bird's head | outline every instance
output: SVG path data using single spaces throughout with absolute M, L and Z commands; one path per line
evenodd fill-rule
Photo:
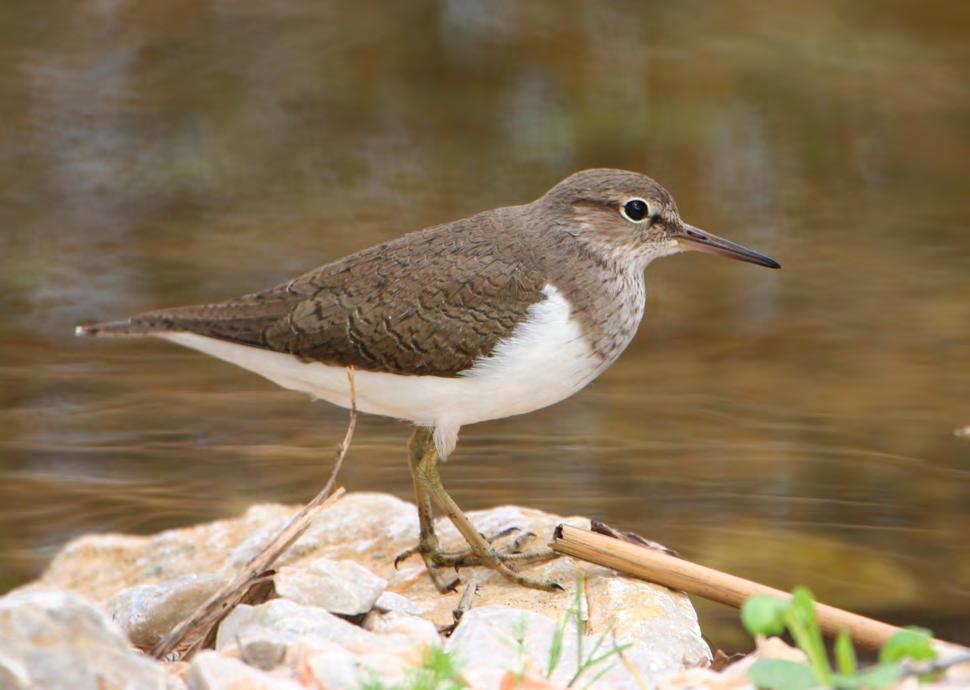
M 557 217 L 561 219 L 560 228 L 578 235 L 587 241 L 628 257 L 635 257 L 644 265 L 655 258 L 689 250 L 703 251 L 772 268 L 780 268 L 780 264 L 769 257 L 685 223 L 680 217 L 676 204 L 669 192 L 653 179 L 638 173 L 613 169 L 587 169 L 567 177 L 536 202 L 544 208 L 553 209 Z

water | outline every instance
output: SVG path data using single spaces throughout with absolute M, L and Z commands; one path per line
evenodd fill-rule
M 325 477 L 346 413 L 278 389 L 253 375 L 160 342 L 76 341 L 74 323 L 122 317 L 145 309 L 226 298 L 261 288 L 368 245 L 489 207 L 530 200 L 576 169 L 601 165 L 646 171 L 672 190 L 687 221 L 772 255 L 785 265 L 779 273 L 703 255 L 678 256 L 648 268 L 648 315 L 632 347 L 599 381 L 569 401 L 531 415 L 468 427 L 443 479 L 466 509 L 516 502 L 566 514 L 586 514 L 673 546 L 697 561 L 784 588 L 803 582 L 831 603 L 896 622 L 926 624 L 944 637 L 970 642 L 970 441 L 953 433 L 970 423 L 970 236 L 967 232 L 970 98 L 966 84 L 970 14 L 965 3 L 694 3 L 361 2 L 328 7 L 309 2 L 88 2 L 6 3 L 0 20 L 0 591 L 35 576 L 66 539 L 91 531 L 147 532 L 239 513 L 253 501 L 305 501 Z M 363 418 L 342 478 L 347 488 L 409 495 L 404 426 L 388 419 Z M 698 601 L 705 630 L 717 646 L 744 647 L 734 612 Z

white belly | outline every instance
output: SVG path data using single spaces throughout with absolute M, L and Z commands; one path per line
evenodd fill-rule
M 412 376 L 353 370 L 357 409 L 364 412 L 396 418 L 435 428 L 435 442 L 443 458 L 454 449 L 459 428 L 467 424 L 526 413 L 558 402 L 575 393 L 601 373 L 609 364 L 593 352 L 577 324 L 570 316 L 570 305 L 554 286 L 548 284 L 544 290 L 547 299 L 532 306 L 527 320 L 517 327 L 510 338 L 500 342 L 491 356 L 478 360 L 473 367 L 456 377 Z M 165 333 L 158 336 L 232 363 L 261 375 L 286 388 L 304 392 L 346 408 L 351 407 L 347 369 L 316 362 L 302 362 L 290 355 L 232 343 L 191 333 Z

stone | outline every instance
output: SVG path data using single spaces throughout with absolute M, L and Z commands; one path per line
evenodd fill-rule
M 216 639 L 216 650 L 223 651 L 254 640 L 266 639 L 279 641 L 290 647 L 300 643 L 310 647 L 317 642 L 338 643 L 354 655 L 367 655 L 372 653 L 389 654 L 400 657 L 413 665 L 419 664 L 424 649 L 427 645 L 427 638 L 398 632 L 375 633 L 353 624 L 319 607 L 301 605 L 285 599 L 276 599 L 257 606 L 241 605 L 232 611 L 220 625 Z
M 193 659 L 186 674 L 186 683 L 189 690 L 305 690 L 305 686 L 290 678 L 289 672 L 274 674 L 254 668 L 236 659 L 223 656 L 215 652 L 206 650 L 198 653 Z
M 607 569 L 590 567 L 586 573 L 585 599 L 589 614 L 589 631 L 593 633 L 608 631 L 621 643 L 634 642 L 650 647 L 646 670 L 655 675 L 686 667 L 707 666 L 710 661 L 710 650 L 701 637 L 697 615 L 687 596 L 674 594 L 665 587 L 630 578 L 618 577 Z
M 421 617 L 396 611 L 380 612 L 375 610 L 368 614 L 362 624 L 363 629 L 376 633 L 386 635 L 396 635 L 421 641 L 427 646 L 440 646 L 442 641 L 437 629 L 431 622 Z
M 385 631 L 375 633 L 355 625 L 319 607 L 306 606 L 284 599 L 276 599 L 255 607 L 246 605 L 239 606 L 223 621 L 217 634 L 216 647 L 221 654 L 232 655 L 257 641 L 275 640 L 286 645 L 285 663 L 295 672 L 310 669 L 313 677 L 323 686 L 329 688 L 355 688 L 372 676 L 389 685 L 405 680 L 408 670 L 421 663 L 425 649 L 431 644 L 438 644 L 440 640 L 431 622 L 401 614 L 390 614 L 409 621 L 397 620 Z
M 168 678 L 162 665 L 140 654 L 130 647 L 124 634 L 98 606 L 70 592 L 37 590 L 10 594 L 0 599 L 0 686 L 6 690 L 161 690 L 178 687 L 177 680 Z
M 609 629 L 590 634 L 588 622 L 582 638 L 584 661 L 609 652 L 616 646 L 628 645 L 622 651 L 626 664 L 616 654 L 576 675 L 579 668 L 577 661 L 578 637 L 575 617 L 557 620 L 534 612 L 502 606 L 488 606 L 473 609 L 465 614 L 446 646 L 461 668 L 462 675 L 473 690 L 499 690 L 508 671 L 532 678 L 548 678 L 551 684 L 558 687 L 570 685 L 588 686 L 593 690 L 639 690 L 642 686 L 652 687 L 663 673 L 680 670 L 682 666 L 671 664 L 667 668 L 655 660 L 652 646 L 641 640 L 621 642 Z M 552 656 L 553 640 L 562 629 L 560 652 L 557 657 Z
M 474 580 L 480 587 L 466 616 L 476 620 L 478 611 L 499 607 L 515 617 L 525 610 L 539 617 L 543 631 L 562 620 L 574 599 L 577 583 L 581 581 L 585 631 L 593 640 L 604 632 L 631 646 L 624 656 L 651 682 L 669 672 L 707 663 L 711 656 L 687 596 L 566 557 L 523 568 L 534 577 L 555 579 L 567 590 L 558 594 L 525 589 L 480 566 L 460 569 L 458 591 L 443 595 L 435 590 L 418 555 L 411 556 L 395 568 L 394 556 L 417 543 L 418 524 L 415 506 L 388 495 L 356 493 L 346 495 L 320 515 L 275 565 L 278 598 L 257 607 L 241 605 L 226 618 L 219 630 L 219 652 L 249 661 L 252 669 L 295 673 L 297 654 L 308 663 L 318 654 L 337 656 L 334 644 L 348 652 L 333 678 L 370 668 L 397 679 L 421 662 L 423 651 L 438 640 L 437 630 L 454 624 L 453 612 L 466 585 Z M 71 590 L 108 607 L 137 644 L 149 646 L 167 626 L 185 612 L 256 554 L 291 518 L 298 508 L 276 505 L 256 505 L 238 517 L 142 537 L 99 535 L 82 537 L 65 546 L 39 580 L 20 589 L 23 593 L 53 588 Z M 588 529 L 588 518 L 563 517 L 525 508 L 506 506 L 467 514 L 477 530 L 491 536 L 513 526 L 537 535 L 522 546 L 526 549 L 543 547 L 561 521 Z M 443 549 L 464 549 L 465 543 L 447 519 L 436 522 Z M 355 618 L 363 614 L 363 628 L 326 611 L 324 607 Z M 324 599 L 344 586 L 355 588 L 350 594 L 340 590 L 337 602 Z M 495 688 L 502 678 L 492 674 L 484 687 Z M 1 673 L 20 673 L 13 661 Z M 511 534 L 495 543 L 500 548 L 516 536 Z M 538 650 L 534 664 L 542 662 Z
M 298 652 L 296 656 L 300 660 L 299 665 L 308 670 L 311 677 L 320 687 L 335 690 L 347 688 L 356 688 L 362 685 L 362 672 L 357 658 L 338 643 L 319 642 L 314 644 L 311 653 L 302 655 Z M 379 675 L 386 682 L 390 682 L 389 678 Z
M 243 640 L 239 651 L 240 659 L 245 663 L 261 670 L 268 671 L 278 667 L 286 656 L 287 646 L 281 640 L 264 639 Z
M 145 650 L 150 649 L 226 582 L 222 576 L 203 574 L 190 574 L 154 585 L 138 585 L 121 590 L 108 601 L 107 609 L 112 618 L 126 633 L 134 645 Z
M 327 558 L 319 558 L 304 566 L 283 566 L 274 578 L 275 589 L 279 596 L 301 604 L 316 606 L 339 615 L 354 616 L 368 612 L 383 593 L 387 585 L 387 581 L 375 575 L 366 568 L 350 560 L 334 560 Z
M 644 673 L 659 674 L 710 663 L 711 652 L 701 633 L 695 612 L 687 595 L 651 583 L 619 576 L 613 571 L 569 558 L 561 558 L 530 566 L 525 571 L 536 578 L 557 580 L 567 591 L 550 593 L 523 588 L 484 568 L 464 568 L 459 573 L 464 584 L 475 578 L 479 585 L 473 608 L 497 606 L 534 612 L 556 621 L 561 620 L 574 600 L 578 577 L 583 581 L 582 605 L 589 613 L 587 633 L 594 636 L 608 630 L 621 643 L 629 642 L 642 649 Z M 513 526 L 538 535 L 523 546 L 525 550 L 544 546 L 556 526 L 563 522 L 589 529 L 589 520 L 581 517 L 563 517 L 525 508 L 508 506 L 467 513 L 478 531 L 486 535 L 497 534 Z M 402 569 L 390 582 L 389 590 L 407 595 L 408 599 L 426 610 L 423 616 L 442 628 L 453 622 L 453 614 L 464 588 L 460 585 L 456 592 L 442 595 L 432 585 L 422 565 L 412 570 Z M 464 542 L 450 523 L 439 520 L 437 525 L 442 546 L 446 551 L 461 548 Z M 517 536 L 513 534 L 498 542 L 498 546 Z
M 158 584 L 188 575 L 211 574 L 229 577 L 264 547 L 297 511 L 297 507 L 268 504 L 252 506 L 240 517 L 166 531 L 150 536 L 133 536 L 109 534 L 86 535 L 72 541 L 61 550 L 41 577 L 20 589 L 58 589 L 74 591 L 93 601 L 106 602 L 119 591 L 132 586 Z M 351 559 L 386 580 L 394 572 L 393 556 L 417 541 L 418 529 L 415 505 L 385 494 L 354 493 L 347 495 L 315 519 L 307 530 L 275 565 L 304 565 L 323 557 L 336 560 Z
M 374 608 L 382 612 L 398 612 L 416 616 L 421 616 L 426 612 L 425 608 L 414 602 L 406 597 L 394 592 L 388 591 L 384 591 L 378 598 L 374 604 Z

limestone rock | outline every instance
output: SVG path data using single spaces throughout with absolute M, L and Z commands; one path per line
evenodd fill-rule
M 62 589 L 74 591 L 96 602 L 105 602 L 122 589 L 138 585 L 153 585 L 189 575 L 212 574 L 229 577 L 265 546 L 297 511 L 296 507 L 269 504 L 253 506 L 240 517 L 170 530 L 151 536 L 87 535 L 72 541 L 60 551 L 41 578 L 21 589 Z M 393 573 L 393 556 L 417 541 L 418 530 L 415 505 L 385 494 L 355 493 L 346 495 L 332 507 L 318 516 L 307 531 L 275 565 L 304 565 L 321 557 L 352 560 L 385 579 Z
M 188 690 L 305 690 L 305 686 L 289 678 L 289 674 L 272 674 L 252 667 L 236 659 L 223 656 L 213 651 L 202 651 L 195 656 L 186 674 Z
M 695 612 L 687 596 L 658 585 L 619 576 L 610 570 L 566 557 L 528 567 L 525 572 L 532 576 L 557 581 L 567 590 L 561 593 L 551 593 L 523 588 L 484 568 L 461 569 L 460 576 L 465 583 L 474 577 L 480 585 L 472 608 L 497 606 L 537 613 L 555 621 L 562 619 L 574 598 L 577 578 L 582 576 L 584 584 L 582 601 L 589 614 L 587 633 L 594 636 L 608 630 L 620 643 L 633 642 L 636 649 L 642 649 L 644 673 L 659 674 L 710 662 L 710 650 L 702 637 Z M 557 524 L 564 522 L 585 528 L 589 527 L 589 519 L 574 517 L 565 518 L 540 511 L 508 506 L 467 514 L 477 529 L 485 535 L 497 534 L 512 526 L 538 535 L 523 546 L 525 550 L 544 546 Z M 407 595 L 412 602 L 426 609 L 424 616 L 440 627 L 450 624 L 463 588 L 444 596 L 434 589 L 421 564 L 411 570 L 403 568 L 391 581 L 390 589 Z M 443 549 L 460 549 L 463 543 L 456 529 L 440 520 L 437 524 Z
M 254 640 L 243 641 L 239 653 L 240 659 L 245 663 L 261 670 L 268 671 L 278 667 L 286 656 L 287 648 L 286 644 L 280 640 L 264 639 L 252 639 Z
M 664 666 L 655 660 L 652 648 L 642 641 L 632 639 L 622 653 L 633 672 L 615 654 L 581 672 L 578 678 L 574 680 L 578 670 L 577 655 L 578 644 L 575 619 L 566 619 L 558 658 L 551 655 L 554 637 L 563 623 L 533 612 L 489 605 L 466 613 L 446 646 L 460 664 L 462 675 L 474 690 L 498 690 L 508 670 L 523 673 L 532 678 L 545 678 L 551 669 L 549 681 L 555 687 L 565 687 L 570 684 L 589 685 L 590 689 L 637 690 L 644 684 L 652 688 L 660 672 L 678 670 L 681 666 Z M 597 634 L 584 633 L 582 659 L 586 661 L 615 649 L 611 632 L 603 631 Z M 616 646 L 625 644 L 616 638 Z
M 303 673 L 308 669 L 315 680 L 326 688 L 355 688 L 370 677 L 380 678 L 385 684 L 392 685 L 405 679 L 408 670 L 420 664 L 426 647 L 441 643 L 434 626 L 427 621 L 402 614 L 390 614 L 409 621 L 397 620 L 385 630 L 375 633 L 355 625 L 321 608 L 300 605 L 286 599 L 276 599 L 256 607 L 244 605 L 238 607 L 221 623 L 216 642 L 217 650 L 226 655 L 236 654 L 241 645 L 243 659 L 247 646 L 259 641 L 274 640 L 286 645 L 285 663 L 292 671 Z
M 406 597 L 394 592 L 384 591 L 374 604 L 374 608 L 384 612 L 398 612 L 416 616 L 420 616 L 425 613 L 425 609 L 421 606 Z
M 436 646 L 441 644 L 441 639 L 437 629 L 431 622 L 421 617 L 395 611 L 383 612 L 374 610 L 364 620 L 362 624 L 363 628 L 372 632 L 385 635 L 397 635 L 423 641 L 426 646 Z
M 301 604 L 317 606 L 336 614 L 354 616 L 368 612 L 384 592 L 387 582 L 364 567 L 351 560 L 334 560 L 321 557 L 305 566 L 283 566 L 274 578 L 276 592 L 282 597 Z
M 173 687 L 160 664 L 141 655 L 130 647 L 121 630 L 95 605 L 74 594 L 60 591 L 32 591 L 11 594 L 0 599 L 0 687 L 12 690 L 163 690 Z
M 625 655 L 651 683 L 667 672 L 706 662 L 710 654 L 687 596 L 565 557 L 524 568 L 529 575 L 556 580 L 568 591 L 553 594 L 523 588 L 482 567 L 464 568 L 457 574 L 463 581 L 457 592 L 443 595 L 435 590 L 417 554 L 394 568 L 394 556 L 417 542 L 418 525 L 415 507 L 390 495 L 348 494 L 314 520 L 309 529 L 278 561 L 277 592 L 281 597 L 257 607 L 240 606 L 227 617 L 219 631 L 218 652 L 249 662 L 251 670 L 272 669 L 271 676 L 297 678 L 297 659 L 328 687 L 341 687 L 335 681 L 375 670 L 390 684 L 404 679 L 407 669 L 419 665 L 426 646 L 438 643 L 437 629 L 450 625 L 464 585 L 474 580 L 480 585 L 471 611 L 466 613 L 455 639 L 480 638 L 486 642 L 526 614 L 539 638 L 532 663 L 542 666 L 550 628 L 561 620 L 572 603 L 578 578 L 582 575 L 586 633 L 593 640 L 604 632 L 632 645 Z M 143 537 L 104 535 L 81 537 L 62 549 L 41 579 L 21 589 L 25 593 L 54 588 L 71 590 L 108 607 L 138 645 L 150 645 L 178 619 L 253 556 L 287 523 L 297 508 L 275 505 L 254 506 L 239 517 Z M 561 521 L 588 528 L 588 518 L 558 516 L 519 507 L 501 507 L 467 514 L 477 530 L 488 536 L 514 526 L 537 535 L 522 546 L 525 550 L 544 546 Z M 508 669 L 507 645 L 490 656 L 491 672 L 481 662 L 476 687 L 491 688 Z M 464 542 L 449 522 L 437 521 L 441 546 L 449 551 L 464 548 Z M 21 672 L 0 644 L 0 678 Z M 362 628 L 338 617 L 320 607 L 350 615 L 364 614 Z M 476 651 L 476 645 L 464 642 L 462 653 Z M 508 545 L 515 536 L 506 536 L 496 546 Z M 544 669 L 531 677 L 544 678 Z
M 226 581 L 218 575 L 185 575 L 156 585 L 138 585 L 121 590 L 108 601 L 107 608 L 111 617 L 127 634 L 132 643 L 142 649 L 150 649 L 178 624 L 190 614 Z

